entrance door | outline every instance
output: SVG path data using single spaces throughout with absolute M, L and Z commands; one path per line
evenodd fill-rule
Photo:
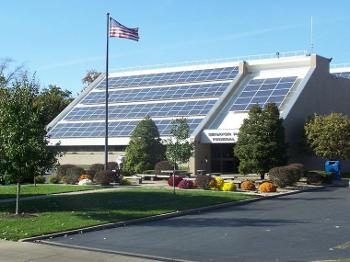
M 235 157 L 233 152 L 234 144 L 211 144 L 211 172 L 230 173 L 237 173 L 238 171 L 238 159 Z

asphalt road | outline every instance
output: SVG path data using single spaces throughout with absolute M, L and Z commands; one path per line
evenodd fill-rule
M 126 252 L 194 261 L 309 261 L 340 258 L 350 258 L 350 188 L 327 188 L 315 191 L 255 202 L 246 205 L 217 210 L 196 215 L 191 215 L 124 227 L 93 232 L 52 239 L 51 242 L 93 248 L 103 249 L 120 252 Z

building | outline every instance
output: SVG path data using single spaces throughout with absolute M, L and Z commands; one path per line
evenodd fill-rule
M 262 59 L 246 59 L 211 63 L 117 72 L 109 75 L 109 130 L 110 160 L 114 161 L 125 150 L 131 134 L 137 123 L 147 115 L 151 116 L 157 125 L 162 139 L 169 136 L 171 119 L 187 117 L 191 133 L 191 139 L 195 142 L 196 148 L 190 163 L 190 170 L 204 169 L 213 172 L 236 172 L 238 164 L 232 149 L 237 137 L 238 130 L 250 107 L 255 104 L 263 106 L 270 101 L 277 104 L 284 122 L 289 149 L 290 161 L 303 163 L 310 168 L 322 168 L 324 160 L 310 157 L 302 154 L 300 144 L 305 121 L 315 113 L 324 114 L 335 112 L 350 114 L 350 68 L 335 68 L 330 70 L 330 59 L 305 53 L 292 55 L 277 53 L 275 56 Z M 60 163 L 91 164 L 104 161 L 104 122 L 105 76 L 100 76 L 59 115 L 49 125 L 50 145 L 61 147 L 65 153 Z

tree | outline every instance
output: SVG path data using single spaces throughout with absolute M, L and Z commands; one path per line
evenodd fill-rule
M 172 121 L 171 126 L 171 132 L 170 130 L 171 138 L 167 142 L 167 149 L 166 154 L 168 159 L 175 165 L 179 162 L 184 163 L 188 162 L 192 154 L 193 148 L 193 143 L 189 142 L 189 128 L 186 118 L 176 119 Z
M 316 115 L 306 123 L 304 127 L 306 139 L 307 143 L 315 154 L 315 155 L 331 160 L 342 160 L 350 158 L 350 117 L 344 115 L 340 113 L 332 113 L 328 115 Z
M 280 117 L 278 107 L 272 103 L 268 103 L 263 110 L 257 105 L 252 107 L 249 112 L 248 117 L 244 121 L 239 131 L 237 143 L 234 148 L 234 153 L 240 161 L 239 168 L 240 173 L 246 174 L 249 173 L 258 173 L 263 180 L 266 172 L 273 167 L 286 164 L 287 158 L 287 145 L 285 142 L 285 136 L 284 132 L 283 121 Z
M 0 98 L 0 174 L 3 174 L 5 181 L 17 183 L 16 210 L 16 214 L 19 214 L 19 208 L 20 186 L 22 180 L 28 177 L 45 174 L 57 161 L 56 157 L 58 152 L 53 151 L 47 146 L 48 142 L 46 135 L 45 124 L 41 121 L 46 113 L 46 108 L 37 103 L 38 93 L 38 85 L 34 77 L 30 80 L 26 74 L 14 80 L 11 87 L 2 88 Z
M 96 80 L 101 74 L 102 73 L 95 70 L 96 69 L 92 69 L 87 71 L 85 76 L 83 77 L 82 82 L 84 84 L 85 88 L 90 84 Z
M 37 99 L 37 103 L 41 105 L 40 106 L 44 107 L 46 114 L 42 116 L 43 118 L 42 120 L 45 125 L 49 124 L 56 116 L 60 113 L 73 101 L 72 94 L 70 91 L 61 89 L 59 86 L 53 85 L 49 85 L 48 88 L 44 88 L 40 93 Z
M 23 65 L 18 66 L 14 68 L 11 68 L 11 64 L 13 63 L 13 60 L 8 58 L 6 59 L 1 59 L 0 62 L 0 88 L 4 88 L 5 87 L 12 82 L 15 78 L 19 77 L 25 73 L 23 69 Z
M 127 172 L 134 173 L 140 173 L 146 170 L 153 169 L 156 163 L 165 159 L 165 148 L 161 142 L 161 141 L 158 129 L 153 120 L 147 115 L 143 120 L 140 121 L 132 133 L 129 144 L 126 149 L 125 156 L 125 161 L 123 166 L 123 170 Z
M 167 148 L 166 153 L 167 157 L 173 164 L 174 168 L 173 179 L 175 179 L 175 174 L 176 166 L 179 162 L 184 163 L 188 162 L 192 154 L 193 150 L 193 143 L 189 141 L 189 128 L 186 118 L 176 119 L 172 121 L 171 126 L 171 132 L 170 130 L 171 136 L 167 142 Z M 174 180 L 173 182 L 174 190 L 175 195 L 175 185 Z

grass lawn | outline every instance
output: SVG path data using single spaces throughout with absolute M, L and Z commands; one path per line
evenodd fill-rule
M 127 189 L 105 192 L 99 192 L 81 195 L 61 196 L 56 196 L 48 199 L 30 200 L 21 203 L 21 212 L 37 214 L 37 217 L 21 218 L 14 218 L 7 215 L 15 210 L 15 203 L 2 203 L 0 206 L 0 238 L 4 239 L 17 240 L 21 238 L 55 232 L 112 222 L 122 221 L 175 211 L 211 205 L 231 201 L 236 201 L 251 198 L 250 196 L 239 193 L 196 190 L 178 190 L 175 197 L 170 190 L 162 189 Z
M 31 185 L 21 185 L 21 197 L 31 196 L 38 195 L 46 195 L 50 194 L 68 192 L 88 190 L 92 189 L 101 188 L 98 186 L 87 186 L 65 185 L 43 184 L 37 184 L 36 188 L 35 186 L 30 184 Z M 0 184 L 0 199 L 16 198 L 16 185 L 9 185 L 1 186 Z

